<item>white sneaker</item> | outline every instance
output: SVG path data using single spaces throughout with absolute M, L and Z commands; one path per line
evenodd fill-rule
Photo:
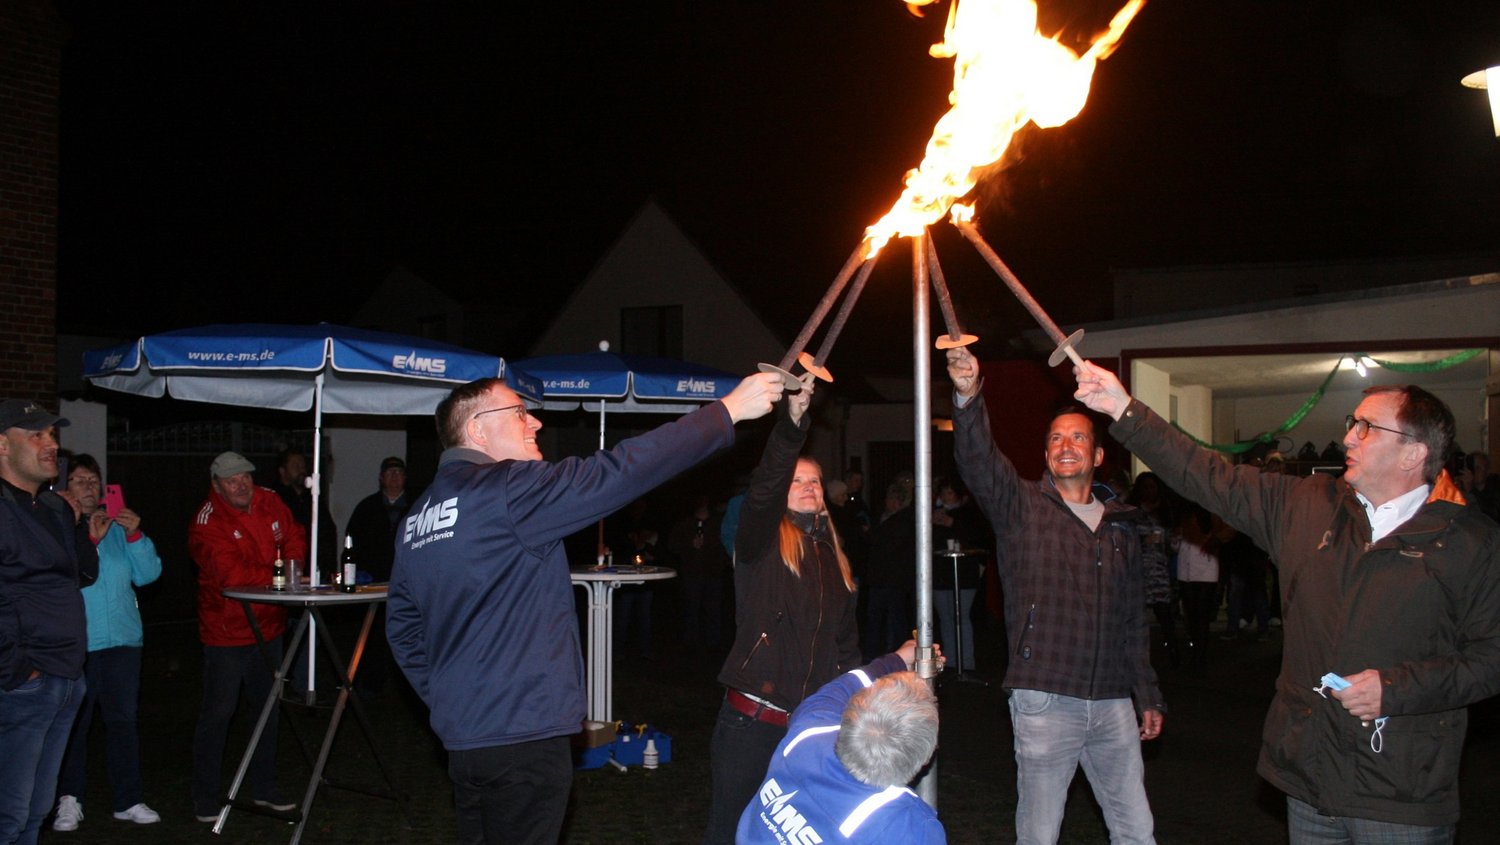
M 160 821 L 159 814 L 143 803 L 138 803 L 123 811 L 114 812 L 113 816 L 116 820 L 129 821 L 139 824 L 152 824 Z
M 70 832 L 76 830 L 84 815 L 80 804 L 75 796 L 64 795 L 59 798 L 58 805 L 52 829 L 61 832 Z

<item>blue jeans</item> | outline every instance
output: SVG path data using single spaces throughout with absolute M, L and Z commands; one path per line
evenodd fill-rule
M 85 665 L 87 690 L 68 744 L 58 788 L 59 794 L 77 797 L 81 802 L 86 792 L 87 750 L 88 737 L 96 703 L 105 726 L 106 757 L 115 813 L 122 811 L 144 801 L 139 759 L 138 708 L 143 650 L 139 647 L 116 647 L 89 652 Z
M 84 678 L 70 679 L 42 674 L 9 691 L 0 691 L 0 745 L 5 760 L 0 765 L 0 842 L 35 845 L 42 822 L 52 808 L 58 774 L 71 727 L 88 685 Z
M 224 796 L 221 786 L 223 753 L 237 704 L 243 701 L 245 713 L 252 719 L 257 718 L 271 690 L 274 674 L 258 646 L 204 646 L 203 695 L 193 743 L 192 798 L 196 815 L 215 815 L 222 809 Z M 247 774 L 249 788 L 254 799 L 275 799 L 275 758 L 279 712 L 273 711 L 256 748 Z M 278 666 L 282 657 L 282 643 L 279 637 L 266 642 L 266 652 Z
M 1153 820 L 1144 786 L 1144 772 L 1136 714 L 1130 699 L 1087 700 L 1032 690 L 1013 689 L 1009 703 L 1015 738 L 1014 743 L 1018 768 L 1017 845 L 1052 845 L 1058 838 L 1070 784 L 1080 763 L 1083 767 L 1110 832 L 1112 843 L 1154 843 Z
M 1346 817 L 1323 816 L 1311 805 L 1289 796 L 1287 800 L 1289 845 L 1447 845 L 1454 842 L 1456 828 L 1452 826 L 1418 826 Z

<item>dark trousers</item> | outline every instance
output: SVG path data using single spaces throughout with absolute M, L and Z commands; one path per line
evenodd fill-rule
M 711 650 L 718 648 L 721 637 L 724 578 L 685 573 L 681 579 L 682 619 L 681 641 L 690 646 L 699 646 Z
M 866 634 L 870 642 L 865 649 L 865 656 L 870 659 L 892 652 L 911 637 L 913 593 L 911 587 L 872 587 L 867 589 L 866 620 Z
M 625 656 L 649 657 L 653 654 L 652 635 L 652 620 L 654 588 L 651 584 L 622 586 L 614 590 L 614 646 L 616 653 Z
M 1323 816 L 1313 806 L 1288 796 L 1287 805 L 1289 842 L 1293 845 L 1344 845 L 1348 843 L 1369 843 L 1373 845 L 1451 845 L 1455 840 L 1456 826 L 1418 826 L 1356 818 Z
M 83 800 L 86 791 L 87 743 L 96 704 L 105 727 L 106 760 L 113 800 L 112 811 L 120 812 L 144 801 L 139 755 L 138 712 L 142 658 L 142 648 L 125 646 L 88 652 L 85 668 L 87 690 L 68 745 L 58 789 L 58 795 L 70 795 Z
M 1183 605 L 1185 626 L 1188 636 L 1191 652 L 1190 665 L 1198 669 L 1205 668 L 1210 624 L 1217 613 L 1219 605 L 1219 586 L 1217 582 L 1181 581 L 1180 594 Z
M 192 796 L 196 815 L 216 815 L 222 806 L 224 795 L 221 786 L 223 756 L 230 726 L 238 704 L 243 703 L 248 719 L 257 719 L 272 686 L 274 675 L 259 646 L 204 646 L 203 696 L 194 736 Z M 275 789 L 275 757 L 280 712 L 273 712 L 257 745 L 247 774 L 252 798 L 259 800 L 277 799 Z M 265 644 L 271 660 L 279 665 L 283 652 L 279 637 Z
M 755 795 L 764 779 L 773 753 L 787 729 L 753 719 L 732 708 L 726 701 L 721 706 L 711 742 L 710 754 L 712 799 L 708 827 L 703 840 L 704 845 L 734 845 L 737 826 L 743 811 Z
M 1232 633 L 1239 631 L 1241 620 L 1252 614 L 1256 621 L 1258 633 L 1264 635 L 1268 630 L 1270 613 L 1264 572 L 1249 574 L 1236 574 L 1231 576 L 1227 602 L 1228 608 L 1228 631 Z
M 559 839 L 566 811 L 573 775 L 569 737 L 564 736 L 517 744 L 449 752 L 449 774 L 454 786 L 460 845 L 534 845 L 554 845 Z
M 1180 662 L 1180 653 L 1176 631 L 1174 603 L 1169 601 L 1152 603 L 1150 606 L 1162 631 L 1163 641 L 1168 651 L 1169 658 L 1173 666 L 1177 667 Z

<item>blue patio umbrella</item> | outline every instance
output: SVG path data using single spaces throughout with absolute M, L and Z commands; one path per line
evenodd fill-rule
M 83 377 L 100 387 L 151 397 L 171 396 L 185 400 L 314 413 L 313 463 L 310 487 L 313 501 L 310 548 L 317 548 L 321 466 L 322 414 L 429 415 L 453 387 L 483 377 L 503 377 L 520 396 L 539 406 L 542 396 L 541 383 L 511 368 L 498 357 L 433 340 L 324 323 L 309 325 L 253 324 L 218 324 L 147 335 L 129 343 L 87 352 L 84 356 Z M 310 569 L 316 585 L 317 569 Z
M 131 342 L 88 352 L 84 356 L 83 377 L 99 387 L 151 397 L 168 395 L 185 400 L 293 411 L 314 411 L 314 435 L 310 488 L 313 505 L 308 549 L 318 549 L 321 478 L 321 431 L 323 414 L 429 415 L 453 387 L 483 377 L 501 377 L 530 404 L 541 405 L 541 383 L 506 365 L 501 358 L 433 340 L 324 323 L 312 325 L 220 324 L 147 335 Z M 308 567 L 312 585 L 320 583 L 317 566 Z M 314 637 L 308 643 L 310 662 Z

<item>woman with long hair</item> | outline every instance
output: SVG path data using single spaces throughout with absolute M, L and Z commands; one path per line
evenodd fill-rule
M 787 394 L 785 414 L 780 411 L 741 508 L 735 543 L 736 639 L 718 679 L 727 688 L 711 742 L 712 805 L 705 843 L 733 843 L 739 817 L 759 786 L 776 747 L 785 734 L 789 713 L 806 697 L 843 672 L 861 665 L 856 620 L 856 584 L 824 502 L 821 467 L 811 458 L 799 457 L 810 423 L 807 412 L 814 386 L 808 377 L 801 392 Z

